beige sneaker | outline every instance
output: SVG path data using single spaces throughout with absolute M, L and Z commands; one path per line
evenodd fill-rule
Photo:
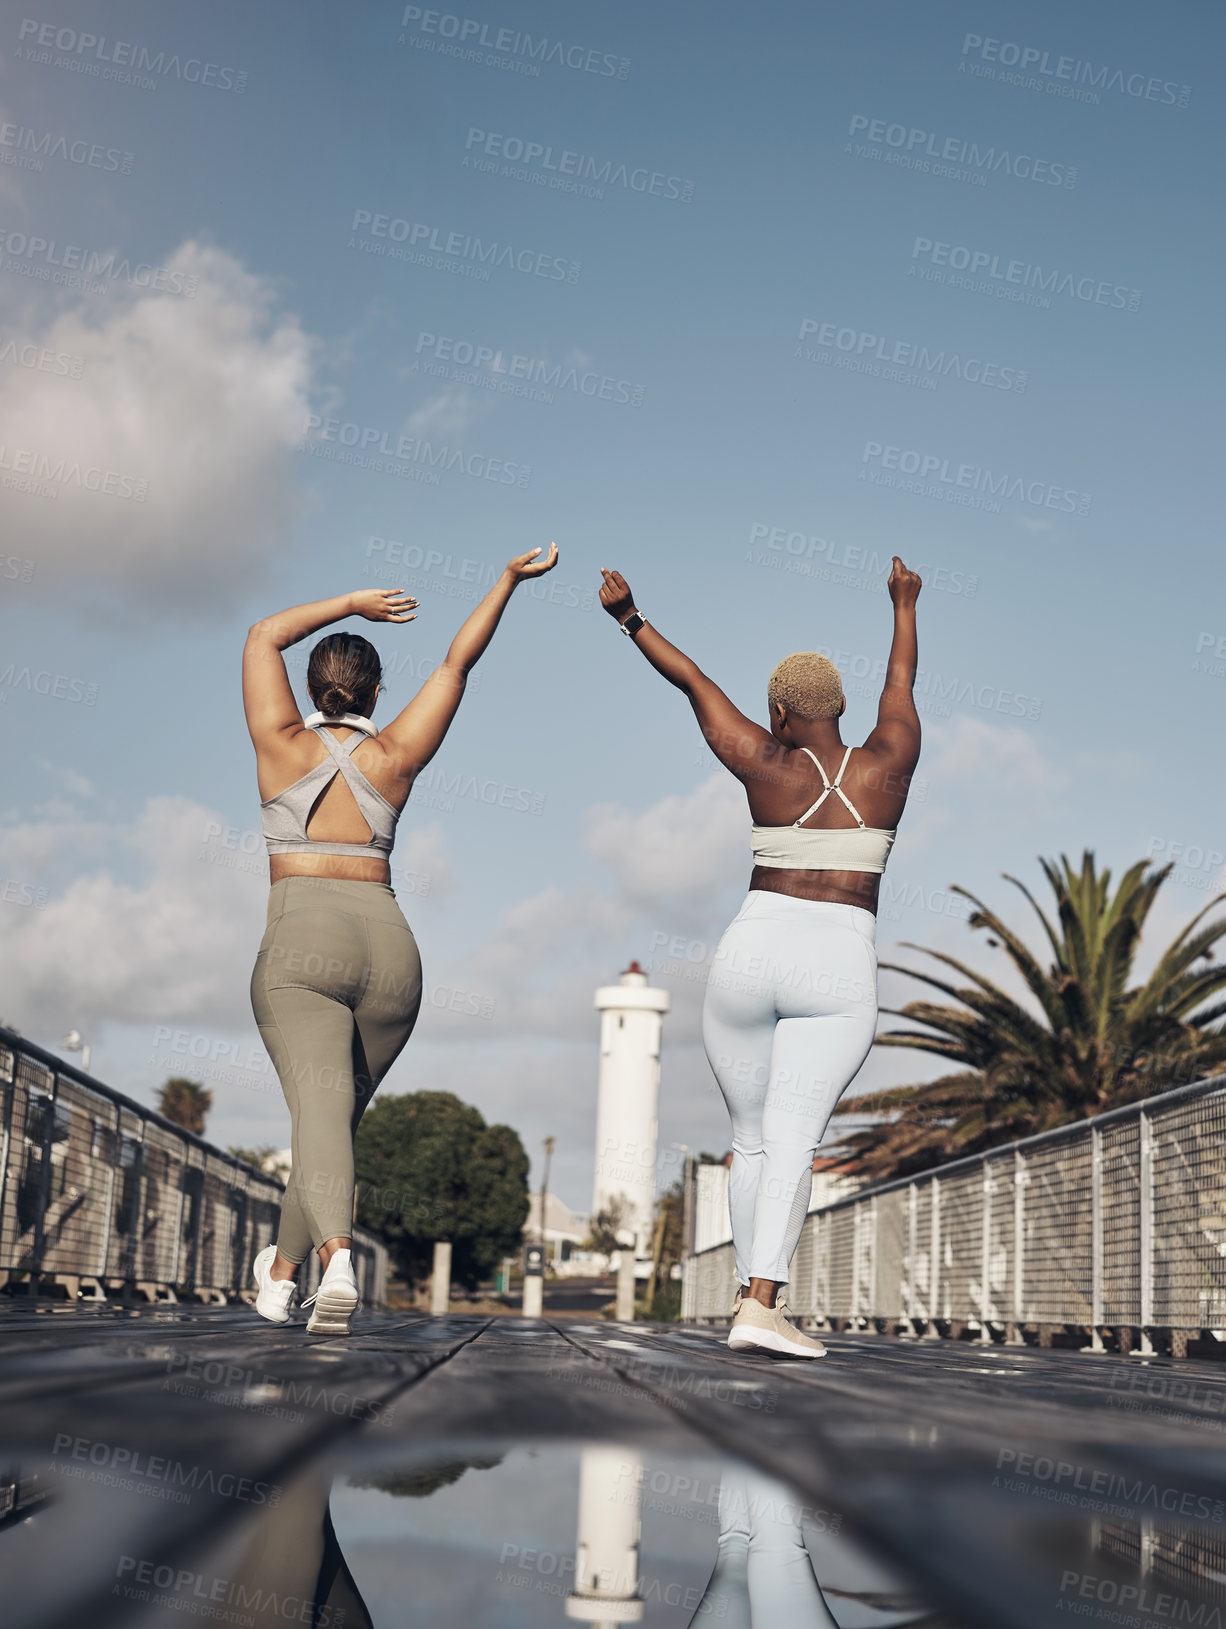
M 820 1341 L 802 1333 L 786 1318 L 786 1303 L 780 1297 L 772 1310 L 752 1298 L 747 1296 L 741 1299 L 726 1343 L 733 1350 L 761 1350 L 779 1355 L 801 1358 L 816 1358 L 826 1355 L 827 1350 Z

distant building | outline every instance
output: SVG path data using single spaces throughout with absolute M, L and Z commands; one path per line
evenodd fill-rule
M 608 1269 L 605 1256 L 582 1249 L 583 1240 L 588 1236 L 589 1218 L 574 1212 L 555 1194 L 550 1191 L 546 1199 L 545 1247 L 548 1268 L 562 1276 L 599 1276 Z M 540 1191 L 530 1194 L 529 1212 L 523 1228 L 523 1236 L 526 1243 L 539 1243 Z
M 732 1157 L 730 1152 L 720 1164 L 698 1164 L 695 1171 L 694 1252 L 731 1241 L 728 1193 L 729 1169 Z M 829 1205 L 854 1193 L 861 1184 L 860 1179 L 848 1175 L 838 1160 L 818 1154 L 813 1161 L 812 1188 L 808 1207 L 810 1211 Z

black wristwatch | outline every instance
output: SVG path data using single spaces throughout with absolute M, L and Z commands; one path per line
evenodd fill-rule
M 646 619 L 635 609 L 620 625 L 621 631 L 628 636 L 636 635 L 646 623 Z

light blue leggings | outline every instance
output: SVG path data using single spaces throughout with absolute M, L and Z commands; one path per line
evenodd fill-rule
M 858 907 L 805 900 L 766 891 L 752 891 L 717 947 L 706 989 L 703 1013 L 703 1044 L 731 1116 L 733 1156 L 729 1184 L 731 1222 L 738 1281 L 745 1286 L 754 1277 L 785 1283 L 810 1201 L 812 1162 L 835 1105 L 863 1064 L 874 1039 L 877 1014 L 877 969 L 874 914 Z

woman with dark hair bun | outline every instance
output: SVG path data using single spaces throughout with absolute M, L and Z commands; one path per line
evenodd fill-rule
M 319 641 L 310 654 L 306 686 L 318 711 L 303 720 L 293 694 L 281 652 L 319 629 L 354 614 L 376 623 L 413 621 L 417 602 L 400 591 L 366 590 L 287 610 L 251 626 L 242 658 L 245 715 L 255 750 L 271 881 L 267 926 L 250 983 L 254 1015 L 287 1099 L 292 1121 L 292 1163 L 276 1244 L 260 1252 L 253 1265 L 258 1314 L 276 1323 L 288 1322 L 298 1268 L 314 1247 L 325 1270 L 307 1332 L 346 1334 L 359 1297 L 350 1254 L 354 1188 L 353 1137 L 362 1114 L 413 1030 L 422 996 L 418 948 L 391 889 L 389 859 L 397 823 L 416 776 L 438 751 L 458 708 L 469 672 L 483 653 L 518 582 L 551 571 L 559 555 L 553 544 L 543 560 L 540 548 L 515 558 L 458 631 L 445 657 L 409 704 L 380 732 L 369 720 L 380 691 L 382 668 L 376 648 L 359 635 L 338 631 Z

